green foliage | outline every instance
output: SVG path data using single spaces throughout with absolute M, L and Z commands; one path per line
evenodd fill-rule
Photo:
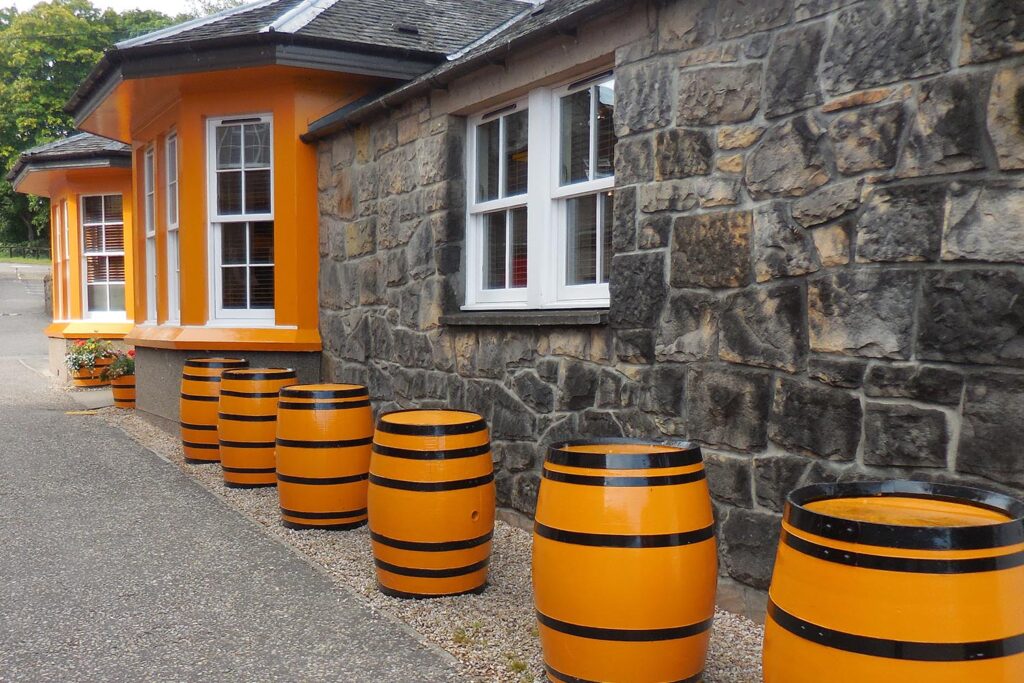
M 104 369 L 101 374 L 101 379 L 110 381 L 125 376 L 133 376 L 135 373 L 135 350 L 129 350 L 127 351 L 117 351 L 113 353 L 111 364 Z
M 172 18 L 158 12 L 135 10 L 119 13 L 94 7 L 89 0 L 53 0 L 39 3 L 23 13 L 13 8 L 0 8 L 0 105 L 0 176 L 6 175 L 22 150 L 71 134 L 74 129 L 72 118 L 63 111 L 63 105 L 113 43 L 173 24 L 187 17 Z M 0 179 L 0 241 L 21 242 L 44 237 L 49 223 L 49 207 L 46 199 L 16 194 L 7 180 Z

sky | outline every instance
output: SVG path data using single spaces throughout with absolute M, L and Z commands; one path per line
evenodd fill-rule
M 93 5 L 102 9 L 111 8 L 120 12 L 129 9 L 140 9 L 157 10 L 171 16 L 184 12 L 189 9 L 189 3 L 185 0 L 92 0 Z M 0 0 L 0 6 L 9 6 L 13 4 L 20 11 L 27 10 L 40 0 L 12 0 Z

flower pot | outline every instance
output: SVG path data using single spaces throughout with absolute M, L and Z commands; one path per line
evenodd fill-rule
M 84 367 L 72 372 L 72 382 L 75 387 L 100 387 L 110 385 L 109 381 L 101 379 L 101 374 L 105 368 L 111 364 L 112 358 L 100 358 L 95 362 L 95 367 L 91 369 Z
M 124 375 L 110 381 L 115 407 L 126 409 L 134 409 L 136 396 L 135 379 L 135 375 Z

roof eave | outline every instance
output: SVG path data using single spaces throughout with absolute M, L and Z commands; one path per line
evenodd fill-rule
M 90 152 L 70 153 L 58 155 L 50 155 L 40 158 L 21 156 L 4 178 L 16 189 L 30 173 L 47 171 L 60 170 L 102 168 L 131 168 L 131 153 L 127 151 L 121 152 Z
M 608 7 L 618 5 L 622 0 L 601 0 L 571 13 L 560 19 L 518 36 L 511 40 L 498 42 L 491 48 L 462 61 L 440 65 L 431 72 L 427 72 L 414 80 L 398 87 L 359 107 L 352 109 L 347 105 L 311 123 L 301 138 L 305 143 L 312 143 L 341 130 L 354 126 L 378 113 L 394 108 L 406 100 L 444 86 L 458 78 L 496 61 L 499 56 L 518 48 L 524 44 L 560 34 L 599 14 Z M 340 115 L 344 111 L 348 113 Z

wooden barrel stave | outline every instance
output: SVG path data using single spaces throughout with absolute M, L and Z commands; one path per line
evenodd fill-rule
M 687 444 L 645 444 L 611 438 L 597 442 L 573 442 L 553 446 L 545 463 L 535 519 L 533 577 L 540 635 L 550 681 L 698 681 L 703 668 L 714 610 L 717 561 L 710 501 L 699 450 Z M 588 449 L 584 456 L 567 455 L 577 448 Z
M 224 370 L 245 368 L 249 364 L 245 359 L 212 357 L 187 359 L 183 367 L 180 394 L 179 424 L 185 460 L 192 464 L 216 463 L 220 461 L 217 427 L 217 408 L 219 399 L 220 377 Z
M 127 375 L 111 380 L 111 388 L 115 407 L 123 409 L 134 409 L 136 404 L 135 379 L 134 375 Z
M 495 505 L 492 459 L 486 425 L 478 415 L 461 411 L 400 411 L 382 416 L 374 436 L 368 495 L 372 544 L 379 586 L 384 593 L 404 597 L 428 597 L 478 592 L 485 589 L 492 541 Z M 418 434 L 413 424 L 404 426 L 391 421 L 423 421 Z M 433 432 L 452 431 L 448 434 L 432 433 L 431 420 L 441 423 Z
M 112 362 L 112 358 L 100 358 L 96 360 L 94 368 L 82 368 L 71 373 L 72 381 L 73 386 L 87 388 L 108 386 L 111 383 L 101 377 L 102 373 Z
M 277 440 L 278 485 L 283 525 L 290 528 L 349 529 L 364 525 L 367 518 L 366 492 L 373 424 L 368 392 L 362 385 L 296 385 L 282 390 L 278 413 Z
M 921 681 L 948 683 L 976 680 L 997 683 L 1024 681 L 1024 504 L 994 493 L 987 496 L 988 512 L 996 503 L 1004 508 L 1003 522 L 954 527 L 882 524 L 805 513 L 815 496 L 842 496 L 870 490 L 881 508 L 892 501 L 894 514 L 901 515 L 911 508 L 931 507 L 928 497 L 940 497 L 937 507 L 946 507 L 959 495 L 986 500 L 977 489 L 912 482 L 817 485 L 794 491 L 787 506 L 770 594 L 769 613 L 765 626 L 764 670 L 767 683 L 807 683 L 825 680 L 892 682 Z
M 236 488 L 250 488 L 277 485 L 277 476 L 275 450 L 278 395 L 281 389 L 297 383 L 295 371 L 289 368 L 245 368 L 225 371 L 221 377 L 217 424 L 222 469 L 225 486 Z

